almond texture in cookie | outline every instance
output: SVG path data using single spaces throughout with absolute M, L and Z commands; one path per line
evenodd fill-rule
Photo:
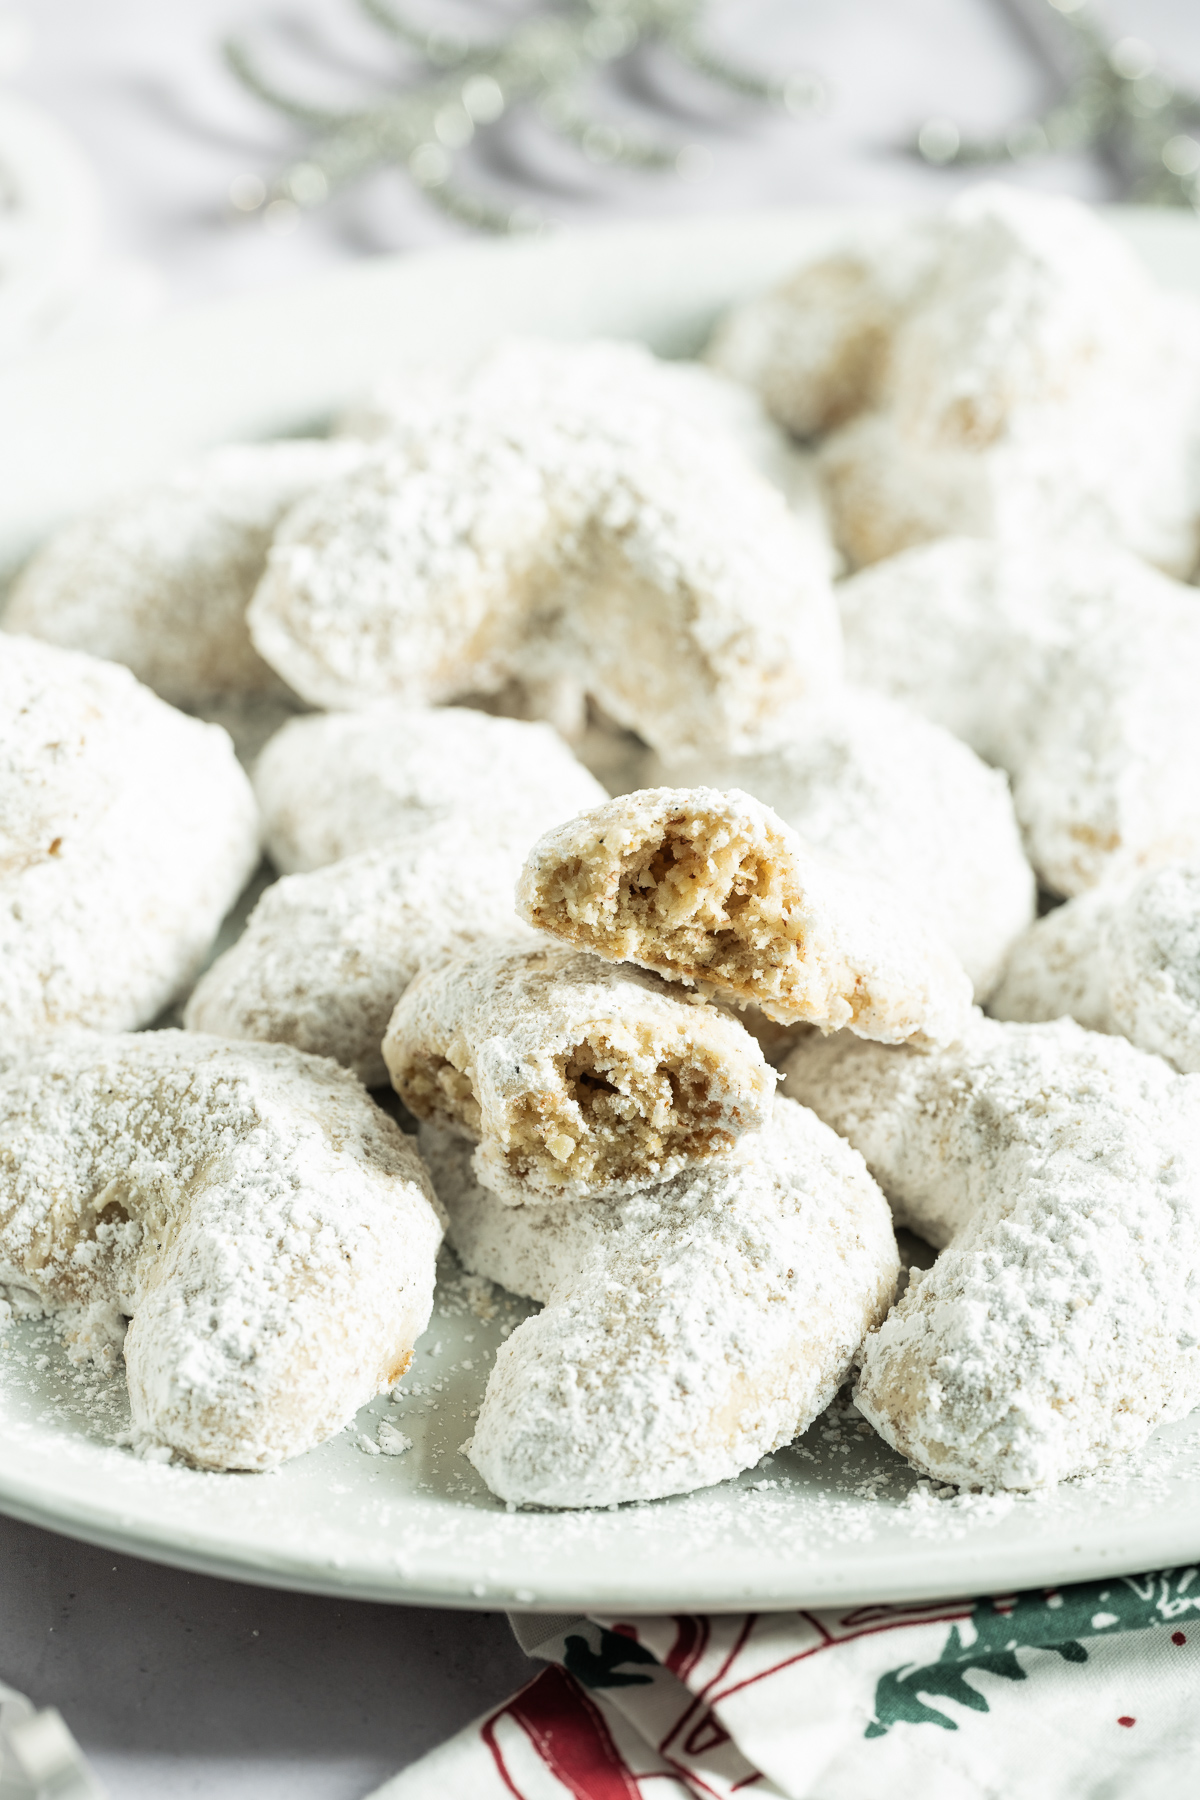
M 806 1023 L 895 1042 L 920 1033 L 935 1039 L 953 1038 L 968 1014 L 971 984 L 951 951 L 893 889 L 841 866 L 812 848 L 764 804 L 737 790 L 657 788 L 615 799 L 547 834 L 532 850 L 518 888 L 517 909 L 530 924 L 614 960 L 636 963 L 738 1005 L 754 1004 L 779 1024 Z
M 498 1352 L 468 1454 L 492 1490 L 504 1500 L 561 1507 L 607 1505 L 689 1491 L 731 1477 L 804 1431 L 836 1394 L 866 1333 L 886 1315 L 900 1269 L 888 1208 L 858 1155 L 805 1109 L 784 1100 L 763 1131 L 741 1141 L 735 1154 L 621 1198 L 574 1205 L 553 1201 L 507 1209 L 475 1182 L 466 1145 L 426 1126 L 420 1140 L 450 1219 L 450 1238 L 466 1267 L 545 1303 L 543 1311 L 522 1323 Z
M 187 986 L 258 858 L 257 815 L 250 787 L 224 731 L 178 713 L 117 665 L 15 635 L 0 634 L 0 1018 L 9 1030 L 81 1024 L 119 1031 L 148 1023 Z
M 17 1306 L 60 1315 L 74 1355 L 111 1364 L 122 1343 L 135 1429 L 205 1469 L 264 1469 L 305 1451 L 342 1429 L 360 1406 L 398 1380 L 429 1317 L 441 1223 L 418 1153 L 354 1079 L 333 1065 L 280 1046 L 244 1046 L 179 1032 L 104 1035 L 76 1032 L 21 1046 L 0 1077 L 0 1284 Z
M 413 1115 L 456 1130 L 479 1142 L 474 1165 L 480 1181 L 512 1206 L 547 1197 L 579 1201 L 659 1181 L 687 1166 L 729 1156 L 739 1136 L 761 1127 L 769 1115 L 776 1079 L 759 1046 L 735 1019 L 638 970 L 618 969 L 586 953 L 543 941 L 501 938 L 428 965 L 408 987 L 388 1026 L 382 1049 L 395 1088 Z
M 1035 882 L 1023 850 L 1006 777 L 988 766 L 957 738 L 912 710 L 868 689 L 846 687 L 827 700 L 797 710 L 777 744 L 754 756 L 732 758 L 710 752 L 649 766 L 643 785 L 702 786 L 747 792 L 768 807 L 813 846 L 861 873 L 889 882 L 910 906 L 937 928 L 962 963 L 981 1001 L 995 987 L 1012 942 L 1034 918 Z
M 888 1442 L 936 1480 L 992 1489 L 1035 1489 L 1084 1473 L 1140 1446 L 1156 1426 L 1187 1415 L 1200 1398 L 1200 1078 L 1174 1073 L 1162 1059 L 1063 1019 L 1053 1024 L 1007 1024 L 978 1017 L 961 1044 L 945 1049 L 883 1048 L 852 1041 L 808 1039 L 786 1061 L 785 1092 L 807 1104 L 859 1149 L 891 1202 L 895 1218 L 942 1251 L 931 1269 L 916 1275 L 888 1319 L 864 1344 L 856 1404 Z

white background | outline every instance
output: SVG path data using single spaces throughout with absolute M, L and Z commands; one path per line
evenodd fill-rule
M 164 1570 L 0 1519 L 0 1678 L 63 1711 L 116 1800 L 355 1800 L 517 1686 L 531 1671 L 501 1615 L 441 1613 L 281 1594 Z M 100 182 L 109 252 L 146 266 L 166 307 L 290 279 L 349 257 L 433 247 L 461 235 L 395 172 L 377 173 L 283 236 L 230 208 L 229 182 L 241 173 L 269 174 L 301 141 L 231 80 L 218 57 L 220 38 L 236 28 L 298 92 L 347 98 L 404 71 L 403 58 L 343 0 L 36 0 L 6 8 L 0 0 L 0 62 L 14 19 L 24 24 L 29 48 L 8 83 L 52 113 L 82 147 Z M 595 168 L 526 118 L 471 151 L 470 174 L 493 197 L 533 202 L 564 225 L 795 202 L 938 202 L 964 177 L 923 167 L 902 148 L 927 116 L 951 113 L 972 130 L 1000 128 L 1051 98 L 1055 82 L 1009 0 L 715 0 L 713 38 L 761 70 L 813 67 L 828 80 L 832 103 L 822 118 L 793 120 L 732 100 L 653 53 L 605 79 L 604 102 L 712 155 L 706 181 Z M 1110 0 L 1103 13 L 1116 35 L 1133 31 L 1157 44 L 1171 73 L 1200 87 L 1200 9 L 1193 0 Z M 1098 158 L 1079 157 L 1025 167 L 1018 178 L 1097 199 L 1118 197 L 1113 172 Z M 429 22 L 498 23 L 519 7 L 426 0 L 418 15 Z

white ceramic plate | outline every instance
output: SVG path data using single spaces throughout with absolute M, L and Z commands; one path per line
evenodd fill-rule
M 734 1482 L 675 1500 L 572 1515 L 505 1511 L 460 1454 L 501 1333 L 526 1314 L 524 1304 L 460 1277 L 448 1260 L 436 1313 L 398 1403 L 373 1402 L 351 1431 L 270 1476 L 211 1474 L 145 1462 L 116 1441 L 128 1423 L 123 1384 L 71 1369 L 47 1324 L 17 1326 L 0 1347 L 0 1508 L 18 1517 L 116 1548 L 207 1572 L 271 1584 L 378 1599 L 615 1612 L 758 1609 L 1003 1591 L 1179 1563 L 1200 1554 L 1200 1415 L 1160 1432 L 1140 1458 L 1040 1498 L 985 1499 L 932 1490 L 848 1411 L 827 1413 L 799 1443 Z M 133 342 L 48 356 L 0 376 L 0 560 L 12 564 L 50 525 L 119 486 L 155 474 L 200 446 L 316 424 L 383 374 L 469 351 L 508 331 L 638 336 L 668 354 L 694 350 L 719 307 L 785 271 L 802 253 L 847 229 L 846 215 L 813 212 L 619 228 L 552 242 L 475 245 L 414 259 L 367 263 L 318 281 L 172 319 Z M 1181 214 L 1116 214 L 1163 280 L 1200 293 L 1200 223 Z M 395 1459 L 363 1448 L 386 1416 L 414 1441 Z

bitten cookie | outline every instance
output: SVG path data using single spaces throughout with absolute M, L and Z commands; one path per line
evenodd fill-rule
M 701 786 L 746 792 L 772 810 L 810 844 L 858 872 L 886 881 L 940 933 L 966 969 L 978 999 L 985 999 L 998 982 L 1010 945 L 1034 917 L 1034 878 L 1023 851 L 1006 778 L 986 765 L 964 743 L 909 708 L 862 687 L 842 689 L 833 699 L 797 710 L 777 745 L 753 757 L 728 758 L 709 752 L 650 766 L 639 785 Z
M 616 969 L 596 958 L 558 945 L 502 937 L 428 965 L 407 988 L 388 1026 L 382 1049 L 394 1087 L 415 1117 L 444 1125 L 480 1142 L 474 1164 L 479 1180 L 511 1206 L 551 1198 L 579 1201 L 636 1188 L 695 1164 L 728 1157 L 741 1135 L 759 1129 L 769 1115 L 776 1079 L 755 1040 L 731 1017 L 638 970 Z
M 330 1064 L 279 1046 L 244 1046 L 173 1031 L 105 1036 L 75 1032 L 24 1047 L 0 1077 L 0 1284 L 16 1306 L 60 1315 L 76 1356 L 111 1362 L 122 1342 L 135 1427 L 203 1468 L 264 1469 L 311 1448 L 342 1428 L 359 1407 L 400 1377 L 429 1318 L 441 1225 L 425 1172 L 413 1147 L 352 1078 Z
M 1035 1489 L 1086 1471 L 1140 1446 L 1155 1426 L 1188 1414 L 1200 1398 L 1200 1083 L 1119 1039 L 1088 1033 L 1069 1020 L 1028 1026 L 977 1019 L 962 1043 L 946 1049 L 884 1048 L 844 1039 L 804 1042 L 786 1059 L 786 1092 L 810 1106 L 859 1150 L 890 1200 L 896 1220 L 943 1251 L 930 1270 L 918 1273 L 885 1323 L 864 1344 L 857 1405 L 885 1439 L 933 1479 L 988 1488 Z
M 1007 770 L 1030 859 L 1046 887 L 1066 897 L 1148 863 L 1200 853 L 1200 613 L 1194 591 L 1116 549 L 1027 546 L 1015 550 L 977 539 L 949 539 L 896 557 L 843 583 L 839 596 L 852 678 L 884 690 L 965 739 L 981 756 Z
M 615 799 L 549 832 L 532 850 L 518 888 L 517 910 L 531 925 L 613 960 L 629 961 L 738 1005 L 754 1004 L 779 1024 L 806 1023 L 896 1043 L 919 1032 L 933 1039 L 951 1039 L 966 1020 L 971 985 L 953 954 L 892 889 L 842 867 L 810 847 L 766 806 L 737 790 L 656 788 Z
M 147 1024 L 187 985 L 257 860 L 257 815 L 252 794 L 225 732 L 177 713 L 117 665 L 26 638 L 0 634 L 0 1017 L 9 1031 L 82 1024 L 115 1031 Z
M 420 1140 L 450 1218 L 450 1238 L 466 1267 L 545 1303 L 544 1311 L 520 1325 L 498 1353 L 468 1455 L 492 1490 L 504 1500 L 562 1507 L 605 1505 L 689 1491 L 730 1477 L 801 1433 L 835 1396 L 866 1333 L 886 1315 L 900 1268 L 888 1208 L 857 1154 L 804 1108 L 781 1101 L 764 1131 L 740 1142 L 736 1154 L 618 1199 L 505 1207 L 473 1180 L 467 1146 L 427 1126 Z

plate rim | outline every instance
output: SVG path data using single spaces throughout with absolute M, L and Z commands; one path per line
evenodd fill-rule
M 861 1579 L 844 1574 L 824 1584 L 799 1575 L 793 1584 L 774 1578 L 770 1592 L 744 1585 L 742 1591 L 623 1590 L 619 1584 L 542 1584 L 546 1591 L 533 1594 L 519 1582 L 500 1580 L 457 1587 L 444 1575 L 430 1583 L 402 1574 L 372 1577 L 342 1565 L 301 1565 L 298 1559 L 281 1559 L 278 1566 L 214 1541 L 213 1534 L 199 1530 L 158 1535 L 121 1522 L 117 1509 L 42 1498 L 22 1491 L 25 1484 L 0 1473 L 0 1512 L 29 1524 L 123 1554 L 197 1574 L 267 1588 L 377 1603 L 538 1614 L 597 1613 L 607 1616 L 670 1613 L 728 1614 L 749 1611 L 770 1612 L 959 1599 L 1133 1575 L 1200 1561 L 1200 1518 L 1186 1553 L 1155 1518 L 1144 1519 L 1107 1547 L 1077 1543 L 1070 1554 L 1080 1560 L 1067 1566 L 1061 1546 L 1011 1546 L 992 1552 L 966 1538 L 941 1544 L 925 1539 L 944 1572 L 930 1577 L 927 1558 L 897 1550 L 871 1565 Z M 995 1575 L 974 1574 L 973 1564 L 989 1561 Z M 909 1562 L 920 1574 L 914 1579 L 905 1574 Z
M 772 1570 L 770 1589 L 704 1593 L 702 1580 L 688 1594 L 625 1594 L 613 1583 L 605 1593 L 584 1575 L 575 1592 L 559 1584 L 531 1599 L 505 1581 L 460 1592 L 444 1569 L 431 1585 L 415 1573 L 376 1574 L 284 1560 L 274 1568 L 254 1545 L 241 1554 L 216 1531 L 165 1526 L 162 1533 L 122 1517 L 116 1502 L 89 1502 L 0 1468 L 0 1511 L 25 1522 L 121 1553 L 220 1579 L 349 1599 L 466 1609 L 542 1612 L 784 1611 L 802 1607 L 928 1600 L 1140 1573 L 1181 1560 L 1177 1545 L 1191 1543 L 1184 1561 L 1200 1555 L 1200 1519 L 1164 1526 L 1158 1513 L 1125 1525 L 1101 1512 L 1079 1523 L 1079 1544 L 993 1546 L 967 1538 L 931 1545 L 926 1555 L 902 1549 L 868 1561 L 861 1586 L 853 1579 L 854 1544 L 838 1557 L 843 1572 L 836 1579 L 816 1580 L 812 1564 L 798 1565 L 794 1582 Z M 515 292 L 523 275 L 574 262 L 581 269 L 598 269 L 625 244 L 651 255 L 705 245 L 732 261 L 729 245 L 750 246 L 769 264 L 772 233 L 791 244 L 873 228 L 913 210 L 829 205 L 668 220 L 620 221 L 534 243 L 471 242 L 363 262 L 170 314 L 129 339 L 38 354 L 0 372 L 0 448 L 17 423 L 38 418 L 39 395 L 51 418 L 85 411 L 89 371 L 103 370 L 112 359 L 126 372 L 212 340 L 218 348 L 298 311 L 306 329 L 341 303 L 375 320 L 388 294 L 412 289 L 417 311 L 482 265 L 509 272 Z M 1184 274 L 1172 284 L 1200 294 L 1200 219 L 1149 208 L 1108 209 L 1134 242 Z M 281 401 L 269 380 L 252 397 L 262 414 L 261 435 Z M 15 508 L 0 496 L 0 554 Z M 203 432 L 204 408 L 198 405 L 190 425 Z M 316 382 L 292 411 L 306 412 Z M 1107 1526 L 1108 1545 L 1087 1541 Z M 971 1573 L 971 1565 L 990 1566 L 995 1574 Z M 293 362 L 304 346 L 292 344 Z

